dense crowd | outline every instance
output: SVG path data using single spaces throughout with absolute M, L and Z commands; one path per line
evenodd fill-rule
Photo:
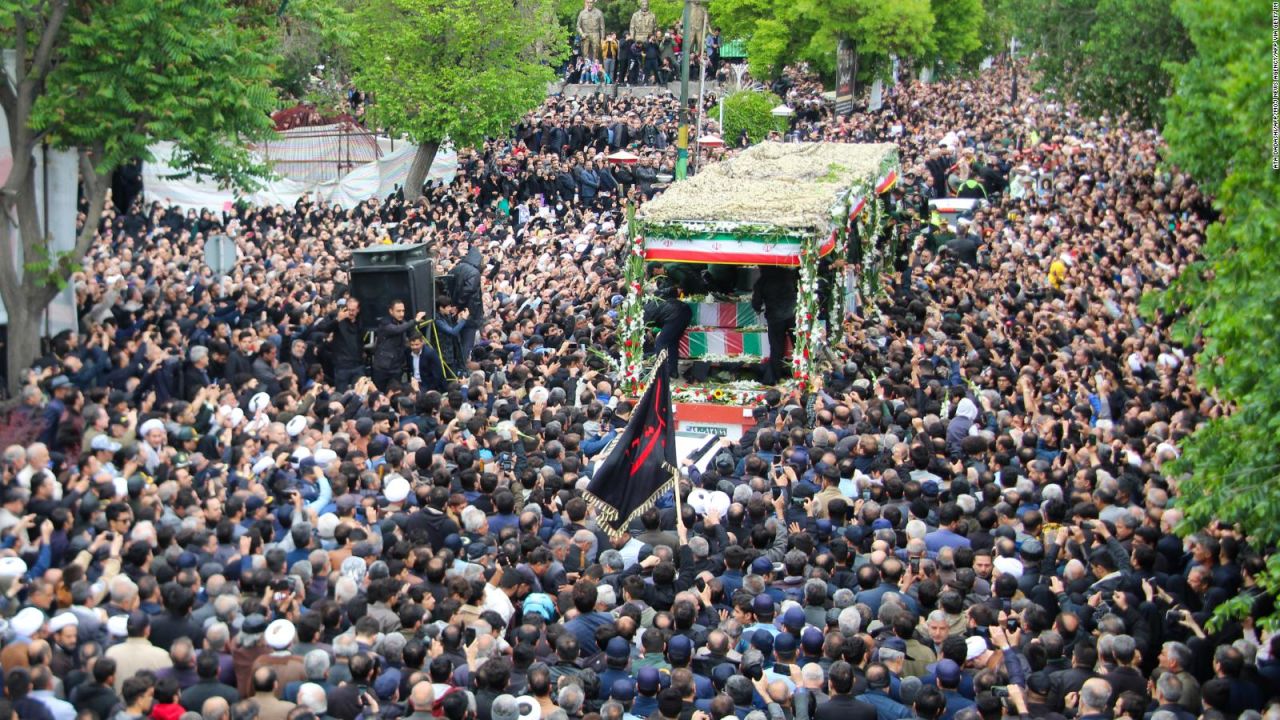
M 1280 641 L 1244 619 L 1209 628 L 1208 617 L 1227 599 L 1243 596 L 1258 617 L 1273 601 L 1256 583 L 1268 553 L 1221 523 L 1180 538 L 1177 479 L 1161 472 L 1193 427 L 1224 409 L 1195 387 L 1190 352 L 1137 312 L 1140 293 L 1166 284 L 1195 254 L 1212 211 L 1189 178 L 1162 168 L 1156 134 L 1079 113 L 1031 93 L 1009 106 L 1007 68 L 970 79 L 890 88 L 881 111 L 834 118 L 811 80 L 793 76 L 788 96 L 797 138 L 898 142 L 905 173 L 891 194 L 895 258 L 875 311 L 854 319 L 839 362 L 808 398 L 772 389 L 754 413 L 756 426 L 680 482 L 681 512 L 668 496 L 618 538 L 602 533 L 582 492 L 601 453 L 630 415 L 612 377 L 622 256 L 622 206 L 660 192 L 673 167 L 676 103 L 669 98 L 551 98 L 506 138 L 461 155 L 458 179 L 410 204 L 398 196 L 345 209 L 304 197 L 296 205 L 185 213 L 154 202 L 107 214 L 76 285 L 82 332 L 60 334 L 25 379 L 18 412 L 31 436 L 3 450 L 0 578 L 5 694 L 0 714 L 29 720 L 446 718 L 450 720 L 789 720 L 1033 718 L 1243 718 L 1278 712 Z M 423 317 L 387 307 L 371 361 L 364 354 L 346 268 L 352 250 L 388 240 L 429 243 L 458 286 Z M 200 262 L 202 241 L 213 231 L 232 231 L 242 254 L 239 270 L 217 279 Z M 926 200 L 968 192 L 991 203 L 952 229 L 930 217 Z M 637 167 L 608 167 L 603 155 L 625 147 L 642 156 Z

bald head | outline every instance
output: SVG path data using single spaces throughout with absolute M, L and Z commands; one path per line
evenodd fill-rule
M 422 681 L 414 685 L 411 691 L 410 698 L 410 704 L 412 709 L 416 712 L 431 712 L 434 701 L 434 692 L 431 682 Z

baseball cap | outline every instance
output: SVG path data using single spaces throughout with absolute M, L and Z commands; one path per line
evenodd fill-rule
M 806 620 L 803 609 L 797 606 L 792 606 L 785 611 L 782 616 L 782 625 L 789 629 L 793 629 L 797 631 L 804 627 Z
M 616 636 L 609 640 L 606 649 L 606 655 L 611 658 L 621 659 L 629 657 L 630 653 L 630 649 L 629 644 L 626 639 L 620 636 Z
M 657 669 L 653 667 L 644 667 L 639 670 L 636 681 L 636 687 L 639 692 L 648 695 L 652 695 L 658 692 L 660 684 L 659 673 Z
M 938 680 L 948 685 L 954 685 L 958 683 L 960 679 L 960 668 L 954 661 L 947 659 L 943 659 L 936 664 L 935 669 L 935 675 Z
M 773 572 L 773 563 L 766 557 L 762 556 L 755 559 L 751 565 L 751 572 L 760 575 Z
M 774 604 L 772 599 L 766 594 L 756 595 L 753 601 L 753 612 L 758 615 L 761 614 L 767 614 L 772 615 L 774 611 Z
M 689 659 L 692 653 L 692 644 L 690 640 L 687 636 L 678 634 L 673 636 L 668 642 L 667 653 L 670 660 L 683 662 Z
M 772 632 L 767 629 L 761 628 L 755 631 L 751 638 L 751 646 L 765 654 L 772 653 L 774 645 L 774 637 Z
M 780 655 L 789 654 L 796 651 L 798 644 L 797 637 L 789 632 L 782 632 L 774 638 L 774 651 Z
M 809 627 L 804 630 L 801 635 L 801 644 L 805 652 L 810 655 L 814 655 L 821 652 L 824 642 L 824 636 L 821 630 L 813 627 Z
M 92 439 L 91 444 L 91 450 L 98 451 L 117 452 L 122 447 L 120 443 L 114 441 L 107 434 L 99 434 Z

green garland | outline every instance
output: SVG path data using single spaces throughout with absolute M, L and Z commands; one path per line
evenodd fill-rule
M 677 240 L 703 240 L 714 239 L 717 234 L 731 235 L 781 244 L 793 244 L 801 242 L 806 235 L 805 231 L 777 226 L 756 224 L 710 223 L 637 222 L 638 231 L 643 237 L 662 238 Z
M 626 396 L 638 395 L 643 374 L 642 363 L 645 327 L 643 322 L 644 276 L 645 270 L 644 247 L 644 236 L 637 232 L 637 224 L 634 219 L 635 207 L 629 207 L 627 211 L 627 255 L 624 265 L 624 279 L 627 290 L 619 315 L 619 335 L 621 342 L 621 373 L 618 384 Z

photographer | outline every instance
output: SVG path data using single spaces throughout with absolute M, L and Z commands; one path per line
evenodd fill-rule
M 329 347 L 333 365 L 334 383 L 339 393 L 348 390 L 357 379 L 365 374 L 365 366 L 359 321 L 360 301 L 352 296 L 339 301 L 337 312 L 316 324 L 312 331 L 317 334 L 333 333 Z

